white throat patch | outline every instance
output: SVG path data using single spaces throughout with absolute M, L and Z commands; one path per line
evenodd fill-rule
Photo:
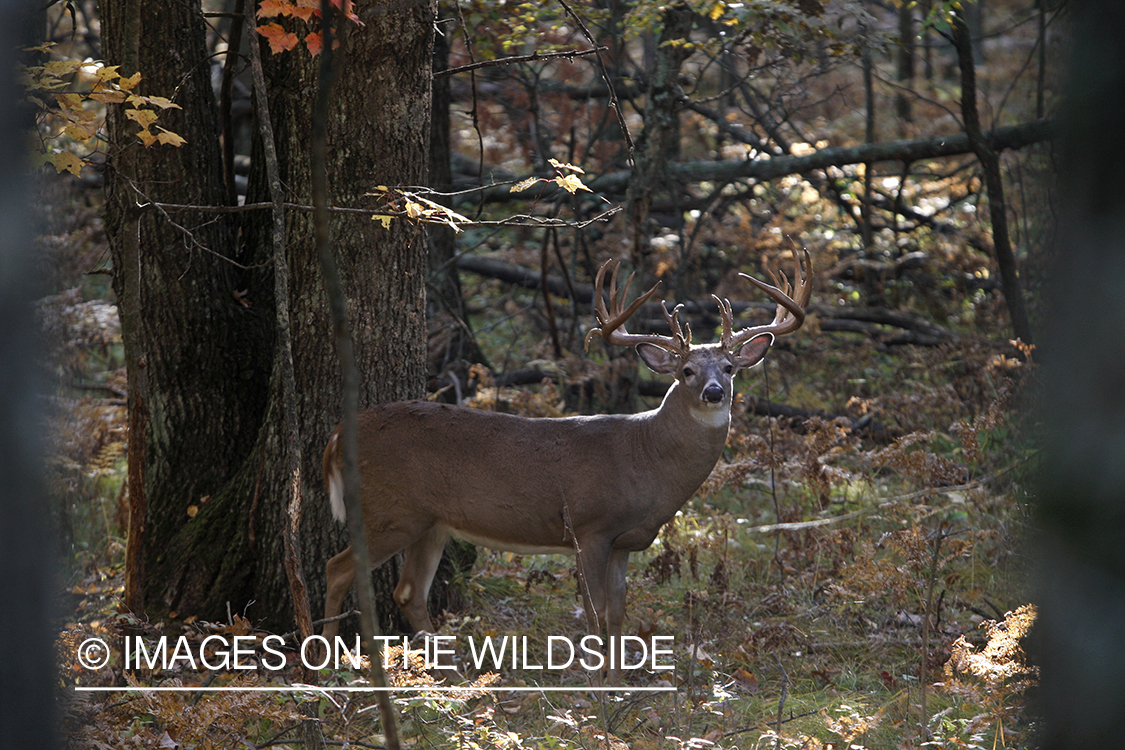
M 705 427 L 712 428 L 721 428 L 725 427 L 729 428 L 730 416 L 730 412 L 729 408 L 724 408 L 720 405 L 716 405 L 716 408 L 711 409 L 707 408 L 700 409 L 694 408 L 689 409 L 689 412 L 694 419 Z

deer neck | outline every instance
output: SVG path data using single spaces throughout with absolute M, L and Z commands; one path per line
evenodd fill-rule
M 676 381 L 671 386 L 659 408 L 653 412 L 649 412 L 648 428 L 654 445 L 663 447 L 668 454 L 665 459 L 682 465 L 694 463 L 705 478 L 717 461 L 725 445 L 730 423 L 730 401 L 729 396 L 720 404 L 708 405 L 688 391 L 680 382 Z

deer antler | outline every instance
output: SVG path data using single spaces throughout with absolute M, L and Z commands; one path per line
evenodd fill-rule
M 718 304 L 723 326 L 722 343 L 726 351 L 731 351 L 758 335 L 768 333 L 778 336 L 793 332 L 803 324 L 806 308 L 811 297 L 813 268 L 810 254 L 806 248 L 797 253 L 794 279 L 795 291 L 782 271 L 780 282 L 772 270 L 768 272 L 774 284 L 770 285 L 744 273 L 739 274 L 779 303 L 773 320 L 770 324 L 745 328 L 737 332 L 733 332 L 733 315 L 729 301 L 713 297 Z
M 660 285 L 659 281 L 649 290 L 635 299 L 628 307 L 624 307 L 624 302 L 635 274 L 630 274 L 623 289 L 617 290 L 617 277 L 620 262 L 607 261 L 599 270 L 595 282 L 595 313 L 600 326 L 589 331 L 585 340 L 587 350 L 591 339 L 596 334 L 600 334 L 607 344 L 625 346 L 648 343 L 684 357 L 689 353 L 691 336 L 690 327 L 686 326 L 686 335 L 678 321 L 678 315 L 683 306 L 679 305 L 670 314 L 662 301 L 662 308 L 674 336 L 651 334 L 632 334 L 625 331 L 624 324 L 639 308 L 653 296 Z M 610 307 L 608 310 L 603 297 L 604 275 L 611 262 L 613 265 L 609 291 Z

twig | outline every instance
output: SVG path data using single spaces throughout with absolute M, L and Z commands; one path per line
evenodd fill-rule
M 784 705 L 788 696 L 789 679 L 780 659 L 775 652 L 773 656 L 781 672 L 781 694 L 779 699 L 776 724 L 775 737 L 775 750 L 779 750 L 781 743 L 781 727 L 783 720 Z
M 456 74 L 484 68 L 524 62 L 529 62 L 562 57 L 569 58 L 591 55 L 609 49 L 603 46 L 587 50 L 568 50 L 542 53 L 536 52 L 527 55 L 513 56 L 500 59 L 482 61 L 434 72 L 433 78 L 439 78 Z
M 964 484 L 935 488 L 929 488 L 910 493 L 893 496 L 879 503 L 834 517 L 803 522 L 790 522 L 747 527 L 748 532 L 769 533 L 777 530 L 794 531 L 823 526 L 852 519 L 901 502 L 933 494 L 967 491 L 981 487 L 1011 471 L 1032 457 L 1028 456 L 1015 462 L 991 475 Z
M 946 533 L 943 527 L 936 532 L 933 541 L 933 552 L 931 557 L 922 627 L 922 640 L 919 671 L 920 703 L 920 729 L 923 740 L 928 740 L 930 736 L 928 727 L 927 708 L 927 669 L 930 625 L 933 591 L 940 554 L 941 545 L 945 538 L 952 535 Z
M 610 96 L 608 106 L 615 112 L 619 127 L 628 149 L 628 159 L 630 166 L 632 166 L 635 147 L 617 97 L 611 77 L 600 55 L 598 55 L 597 59 L 602 77 L 606 84 Z M 594 46 L 595 52 L 606 48 L 598 46 L 593 36 L 583 21 L 564 0 L 557 0 L 564 9 L 579 27 L 590 44 Z
M 457 225 L 467 227 L 508 226 L 553 227 L 581 229 L 598 222 L 605 221 L 620 211 L 620 206 L 606 210 L 589 219 L 578 221 L 572 221 L 548 217 L 540 217 L 528 214 L 516 214 L 507 219 L 482 221 L 468 220 Z M 203 213 L 236 213 L 274 208 L 274 203 L 256 203 L 237 206 L 215 206 L 165 203 L 150 200 L 145 203 L 135 204 L 137 209 L 155 209 L 161 211 L 170 222 L 190 236 L 190 231 L 171 221 L 167 211 L 195 211 Z M 358 208 L 328 206 L 324 209 L 330 214 L 345 214 L 369 217 L 376 213 L 388 213 L 395 216 L 405 216 L 405 212 Z M 309 213 L 315 212 L 316 208 L 310 205 L 286 202 L 282 204 L 285 209 Z M 242 265 L 195 242 L 203 250 L 244 269 L 253 267 Z M 448 222 L 424 217 L 415 220 L 424 223 L 448 225 Z
M 359 610 L 350 610 L 350 611 L 342 613 L 333 617 L 314 620 L 311 624 L 313 629 L 325 624 L 341 621 L 350 617 L 360 614 Z M 279 636 L 285 641 L 296 640 L 301 634 L 299 630 L 294 630 Z
M 796 714 L 791 714 L 789 717 L 781 719 L 777 724 L 788 723 L 807 716 L 819 714 L 820 710 L 810 710 Z M 750 727 L 744 727 L 736 730 L 732 730 L 724 733 L 721 737 L 725 738 L 754 731 L 760 731 L 761 727 L 758 725 Z

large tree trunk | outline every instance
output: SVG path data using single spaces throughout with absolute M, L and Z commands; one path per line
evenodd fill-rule
M 155 210 L 136 210 L 135 205 L 155 201 L 211 205 L 224 203 L 217 117 L 205 58 L 204 25 L 197 3 L 153 4 L 130 0 L 103 0 L 100 4 L 105 55 L 110 64 L 121 64 L 124 75 L 142 71 L 141 93 L 174 96 L 182 110 L 164 110 L 160 123 L 188 141 L 181 149 L 162 146 L 144 149 L 135 136 L 138 127 L 112 106 L 108 123 L 114 148 L 107 163 L 106 224 L 113 254 L 114 284 L 120 310 L 130 383 L 132 497 L 149 501 L 145 533 L 156 545 L 146 546 L 150 593 L 167 561 L 162 544 L 183 530 L 199 528 L 188 516 L 189 507 L 217 508 L 205 500 L 216 496 L 251 453 L 265 407 L 271 348 L 270 318 L 260 310 L 241 306 L 232 293 L 248 282 L 227 259 L 234 251 L 234 225 L 230 219 L 185 212 L 172 217 L 183 229 Z M 178 595 L 161 603 L 174 610 L 181 604 Z M 140 592 L 133 591 L 129 604 L 143 607 Z M 141 530 L 135 521 L 130 534 L 136 539 Z M 196 562 L 185 558 L 184 568 Z
M 280 384 L 275 374 L 273 278 L 268 269 L 271 224 L 267 213 L 244 214 L 240 244 L 232 221 L 187 212 L 178 219 L 207 251 L 190 242 L 162 216 L 150 210 L 135 217 L 140 240 L 130 263 L 133 194 L 123 175 L 111 181 L 111 201 L 107 212 L 127 346 L 147 380 L 149 419 L 144 442 L 145 487 L 148 503 L 144 564 L 148 607 L 224 619 L 229 608 L 277 630 L 292 628 L 292 604 L 281 559 L 286 494 Z M 342 25 L 340 72 L 333 95 L 329 129 L 329 201 L 334 205 L 371 205 L 365 194 L 380 185 L 425 184 L 429 134 L 430 70 L 434 8 L 424 3 L 389 13 L 368 1 L 356 7 L 366 26 Z M 208 78 L 199 3 L 155 4 L 129 0 L 102 0 L 107 59 L 112 65 L 128 59 L 130 34 L 139 41 L 136 59 L 148 93 L 168 94 L 180 86 L 181 117 L 167 125 L 189 141 L 180 149 L 134 149 L 114 161 L 115 166 L 155 200 L 216 204 L 224 202 L 216 112 Z M 422 230 L 400 219 L 387 228 L 365 216 L 335 215 L 331 230 L 349 305 L 365 404 L 421 396 L 424 380 L 424 281 L 426 250 Z M 286 248 L 291 276 L 289 295 L 305 493 L 301 552 L 314 615 L 321 611 L 325 560 L 344 546 L 343 528 L 331 521 L 322 487 L 321 456 L 326 439 L 340 417 L 340 383 L 309 214 L 292 211 L 287 216 Z M 282 182 L 293 202 L 311 204 L 309 145 L 316 63 L 303 48 L 265 59 Z M 257 146 L 248 201 L 269 200 Z M 114 143 L 127 144 L 132 136 L 128 121 L 113 122 Z M 135 318 L 128 315 L 131 288 L 138 289 Z M 233 256 L 253 270 L 242 271 L 218 256 Z

